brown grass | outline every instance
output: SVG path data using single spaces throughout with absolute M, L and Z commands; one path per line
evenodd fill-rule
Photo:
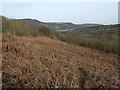
M 35 37 L 37 38 L 29 37 L 22 37 L 11 35 L 5 35 L 4 33 L 3 38 L 3 49 L 2 47 L 3 53 L 3 58 L 2 56 L 3 64 L 3 68 L 2 66 L 3 72 L 3 88 L 10 88 L 8 87 L 17 88 L 82 88 L 96 88 L 100 87 L 111 88 L 117 88 L 118 86 L 117 79 L 118 81 L 118 74 L 117 67 L 118 57 L 112 54 L 108 53 L 106 53 L 92 49 L 74 46 L 75 45 L 70 45 L 64 42 L 59 41 L 50 39 L 45 37 Z

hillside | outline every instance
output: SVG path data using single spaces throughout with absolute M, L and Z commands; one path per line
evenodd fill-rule
M 35 19 L 18 19 L 15 21 L 17 21 L 26 25 L 32 28 L 40 28 L 40 27 L 45 25 L 46 24 Z
M 74 30 L 75 29 L 92 27 L 103 26 L 102 24 L 88 24 L 90 23 L 86 24 L 88 23 L 84 24 L 76 24 L 69 22 L 42 22 L 38 20 L 34 19 L 28 19 L 30 18 L 26 19 L 15 19 L 15 20 L 28 26 L 32 28 L 40 28 L 42 26 L 47 26 L 52 30 L 56 30 L 69 29 L 73 29 Z
M 42 22 L 38 20 L 34 19 L 17 19 L 15 20 L 26 25 L 32 28 L 40 28 L 42 26 L 46 26 L 50 28 L 51 30 L 55 30 L 66 29 L 71 29 L 76 28 L 79 26 L 69 22 Z
M 101 26 L 87 27 L 81 28 L 83 27 L 79 28 L 78 28 L 72 31 L 68 31 L 62 32 L 63 36 L 61 40 L 72 44 L 80 46 L 87 47 L 100 50 L 107 52 L 109 52 L 120 55 L 120 45 L 118 45 L 119 40 L 118 37 L 120 36 L 119 31 L 120 33 L 120 28 L 119 30 L 120 25 L 105 25 Z
M 46 23 L 51 29 L 56 30 L 69 29 L 74 29 L 78 27 L 79 27 L 79 26 L 69 22 L 57 22 L 53 23 L 49 22 L 50 23 Z
M 67 42 L 67 43 L 79 46 L 92 48 L 95 49 L 100 50 L 106 52 L 114 53 L 115 54 L 120 55 L 120 51 L 118 43 L 119 38 L 118 40 L 119 34 L 118 36 L 119 29 L 119 25 L 102 25 L 101 27 L 99 24 L 85 24 L 85 26 L 84 25 L 79 27 L 80 28 L 74 28 L 80 26 L 79 25 L 77 26 L 74 24 L 65 22 L 63 23 L 47 23 L 41 22 L 35 19 L 17 19 L 19 20 L 13 19 L 9 19 L 5 17 L 2 17 L 2 32 L 5 33 L 9 33 L 20 36 L 35 36 L 33 37 L 40 36 L 46 36 L 53 39 L 57 39 L 61 41 Z M 72 28 L 74 29 L 64 29 L 66 28 Z M 88 26 L 93 25 L 90 27 L 88 27 Z M 57 29 L 58 29 L 58 31 L 54 30 Z M 98 25 L 100 26 L 96 26 L 97 25 Z
M 50 30 L 44 26 L 42 26 L 42 22 L 40 26 L 39 23 L 37 20 L 32 20 L 32 22 L 29 22 L 29 19 L 23 20 L 21 20 L 28 23 L 21 23 L 21 21 L 18 21 L 14 19 L 9 19 L 3 16 L 2 17 L 2 32 L 5 33 L 9 33 L 20 36 L 41 36 L 49 32 L 50 32 Z M 40 29 L 37 28 L 38 26 L 39 28 Z
M 29 19 L 14 19 L 14 20 L 24 24 L 32 28 L 40 28 L 42 26 L 47 26 L 52 30 L 59 30 L 70 29 L 82 31 L 89 31 L 94 30 L 92 31 L 99 29 L 97 30 L 102 29 L 107 30 L 112 28 L 113 29 L 114 29 L 118 27 L 118 24 L 110 25 L 97 24 L 93 23 L 94 24 L 90 23 L 76 24 L 69 22 L 42 22 L 36 19 L 32 19 L 28 18 Z
M 90 23 L 84 23 L 82 24 L 78 24 L 79 26 L 79 28 L 92 27 L 104 26 L 102 24 L 98 24 Z
M 67 43 L 61 41 L 55 40 L 50 39 L 46 37 L 25 37 L 27 36 L 22 37 L 8 34 L 3 34 L 3 49 L 2 47 L 3 54 L 2 58 L 3 62 L 2 64 L 3 74 L 3 88 L 32 88 L 40 88 L 42 87 L 47 88 L 51 87 L 56 88 L 74 88 L 78 87 L 82 89 L 83 88 L 117 88 L 118 86 L 118 81 L 117 83 L 118 77 L 118 73 L 117 66 L 118 58 L 117 56 L 112 54 L 99 51 L 93 49 L 85 48 L 67 44 Z

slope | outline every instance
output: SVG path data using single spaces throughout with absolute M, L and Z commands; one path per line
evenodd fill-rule
M 2 47 L 3 53 L 3 57 L 2 55 L 3 63 L 3 88 L 11 88 L 9 87 L 16 88 L 53 88 L 82 88 L 100 88 L 98 87 L 104 88 L 102 87 L 109 88 L 117 88 L 118 86 L 117 79 L 118 81 L 118 76 L 117 67 L 118 57 L 112 54 L 108 53 L 101 52 L 93 49 L 90 49 L 67 44 L 67 43 L 60 41 L 54 40 L 44 37 L 35 37 L 37 38 L 29 37 L 21 37 L 13 35 L 8 34 L 4 34 L 3 37 L 3 49 Z

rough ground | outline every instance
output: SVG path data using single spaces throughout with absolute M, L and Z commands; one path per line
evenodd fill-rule
M 55 40 L 50 39 L 45 37 L 38 37 L 34 38 L 32 37 L 21 37 L 10 35 L 3 35 L 3 47 L 2 45 L 3 55 L 2 57 L 3 61 L 2 65 L 3 73 L 3 88 L 10 88 L 8 87 L 17 88 L 39 88 L 43 87 L 48 88 L 52 87 L 55 88 L 97 88 L 101 87 L 102 88 L 117 88 L 118 86 L 118 72 L 117 67 L 118 57 L 115 55 L 108 53 L 106 53 L 92 49 L 80 47 L 75 46 L 67 44 L 67 43 Z

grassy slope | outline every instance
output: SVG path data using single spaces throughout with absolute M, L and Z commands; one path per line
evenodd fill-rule
M 59 41 L 43 37 L 38 37 L 34 38 L 30 37 L 22 37 L 11 35 L 5 35 L 4 33 L 3 38 L 3 87 L 19 87 L 23 88 L 24 87 L 29 88 L 34 87 L 38 88 L 43 87 L 72 87 L 78 87 L 82 88 L 84 87 L 89 88 L 94 87 L 92 88 L 99 87 L 114 87 L 112 88 L 118 87 L 116 82 L 117 82 L 118 77 L 117 68 L 117 63 L 118 61 L 117 56 L 113 55 L 113 54 L 101 52 L 93 49 L 91 49 L 70 45 L 66 43 Z

